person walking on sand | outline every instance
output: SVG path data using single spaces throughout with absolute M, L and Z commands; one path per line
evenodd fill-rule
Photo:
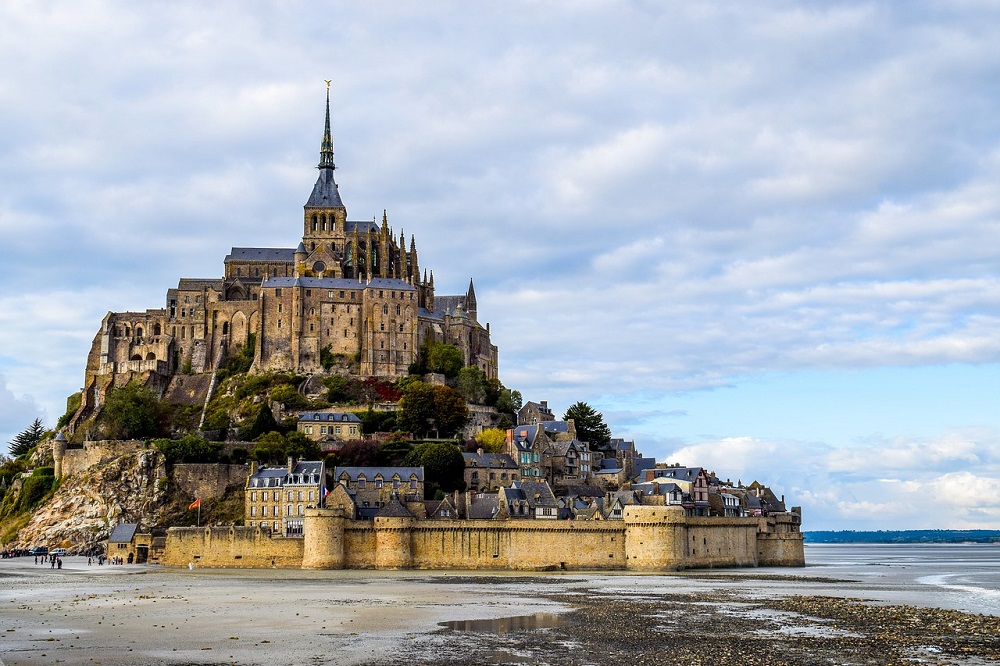
M 55 568 L 55 558 L 50 556 L 49 561 L 50 559 L 50 568 Z
M 57 568 L 61 570 L 62 566 L 62 560 L 61 558 L 57 558 Z

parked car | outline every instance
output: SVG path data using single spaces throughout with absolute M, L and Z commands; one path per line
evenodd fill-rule
M 49 554 L 53 556 L 57 556 L 62 557 L 67 555 L 68 551 L 64 548 L 57 548 L 52 550 Z
M 29 555 L 48 555 L 48 548 L 43 546 L 36 546 L 31 549 L 28 552 Z

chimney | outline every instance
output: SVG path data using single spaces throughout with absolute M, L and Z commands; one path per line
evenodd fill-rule
M 295 458 L 292 456 L 288 456 L 287 461 L 287 470 L 289 474 L 293 473 L 295 465 Z

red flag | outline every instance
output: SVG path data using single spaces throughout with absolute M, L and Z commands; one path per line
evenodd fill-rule
M 189 507 L 188 509 L 190 510 L 195 509 L 200 507 L 201 503 L 201 498 L 197 498 Z

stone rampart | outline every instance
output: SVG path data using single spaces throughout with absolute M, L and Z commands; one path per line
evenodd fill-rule
M 248 464 L 187 463 L 177 463 L 172 466 L 172 480 L 180 491 L 193 498 L 212 499 L 222 497 L 228 487 L 235 485 L 245 485 L 249 472 Z
M 289 568 L 301 567 L 303 559 L 303 539 L 274 537 L 266 530 L 258 527 L 215 527 L 193 528 L 168 528 L 162 564 L 169 566 L 187 566 L 190 562 L 197 566 L 204 566 L 224 568 L 264 568 L 268 567 Z
M 659 571 L 693 568 L 762 566 L 803 566 L 802 533 L 760 533 L 757 518 L 687 518 L 679 507 L 627 507 L 623 521 L 463 520 L 417 520 L 410 518 L 378 518 L 373 522 L 348 520 L 340 509 L 306 509 L 304 539 L 272 539 L 258 528 L 214 528 L 220 533 L 192 528 L 173 528 L 168 537 L 168 550 L 184 547 L 179 555 L 169 552 L 164 563 L 184 565 L 195 558 L 204 566 L 237 567 L 280 566 L 328 569 L 620 570 Z
M 62 459 L 62 476 L 67 477 L 82 473 L 94 466 L 124 455 L 134 453 L 145 448 L 144 442 L 137 440 L 101 440 L 85 442 L 82 448 L 66 447 Z

